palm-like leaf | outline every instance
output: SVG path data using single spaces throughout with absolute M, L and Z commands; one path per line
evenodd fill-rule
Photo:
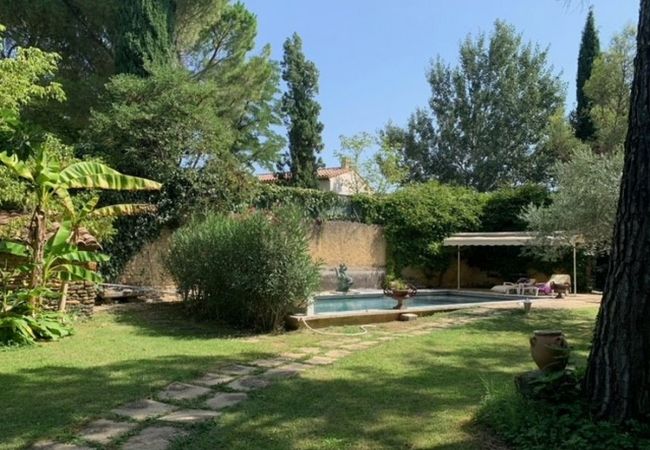
M 96 283 L 100 283 L 103 281 L 101 276 L 97 273 L 84 267 L 72 264 L 61 264 L 52 268 L 52 272 L 57 273 L 60 279 L 67 281 L 87 281 Z
M 31 254 L 31 248 L 26 244 L 14 242 L 6 241 L 0 241 L 0 253 L 10 254 L 11 255 L 21 257 L 29 257 Z
M 156 212 L 157 208 L 151 204 L 138 204 L 135 203 L 131 204 L 120 204 L 103 207 L 97 209 L 88 214 L 88 217 L 114 217 L 135 215 L 145 213 L 151 213 Z
M 101 163 L 89 162 L 80 162 L 72 164 L 61 171 L 59 175 L 59 181 L 63 187 L 68 188 L 102 189 L 111 190 L 159 190 L 163 185 L 154 181 L 142 178 L 125 175 Z
M 34 181 L 34 176 L 32 172 L 28 166 L 23 162 L 18 159 L 17 155 L 10 155 L 6 152 L 0 152 L 0 161 L 7 167 L 20 177 L 26 179 L 30 181 Z

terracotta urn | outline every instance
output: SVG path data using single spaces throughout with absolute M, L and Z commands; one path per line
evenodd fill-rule
M 406 307 L 405 300 L 406 300 L 410 297 L 410 293 L 409 290 L 405 289 L 403 290 L 392 290 L 391 297 L 397 301 L 397 305 L 392 309 L 405 309 Z
M 561 330 L 536 330 L 530 340 L 531 354 L 534 361 L 541 370 L 559 371 L 565 368 L 568 362 L 569 346 Z

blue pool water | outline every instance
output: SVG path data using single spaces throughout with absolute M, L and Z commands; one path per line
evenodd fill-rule
M 321 314 L 343 312 L 374 310 L 387 310 L 391 309 L 396 305 L 396 301 L 389 297 L 380 295 L 372 296 L 316 297 L 314 301 L 314 314 Z M 420 307 L 459 304 L 489 302 L 509 300 L 513 300 L 512 296 L 507 297 L 495 296 L 467 295 L 438 293 L 430 294 L 418 295 L 406 301 L 407 310 L 410 307 Z

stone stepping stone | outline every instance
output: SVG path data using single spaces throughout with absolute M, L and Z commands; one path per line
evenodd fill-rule
M 30 449 L 35 450 L 96 450 L 92 448 L 84 446 L 79 446 L 71 444 L 58 443 L 50 440 L 36 442 Z
M 318 353 L 321 351 L 321 348 L 317 347 L 305 347 L 297 349 L 300 352 L 309 354 Z
M 264 388 L 270 385 L 271 382 L 261 377 L 257 376 L 251 376 L 249 377 L 243 377 L 236 380 L 226 385 L 228 387 L 234 390 L 247 392 L 250 391 Z
M 142 421 L 154 417 L 169 413 L 177 409 L 177 408 L 171 405 L 152 400 L 146 399 L 144 400 L 140 400 L 127 404 L 112 410 L 112 412 L 118 415 L 129 417 L 135 420 Z
M 289 378 L 293 377 L 297 375 L 301 372 L 313 367 L 306 364 L 298 363 L 292 363 L 286 365 L 271 369 L 263 373 L 261 376 L 265 378 L 276 379 Z
M 267 368 L 271 368 L 279 366 L 288 362 L 286 358 L 271 358 L 269 359 L 262 359 L 256 360 L 251 362 L 251 364 L 259 367 Z
M 297 360 L 305 358 L 308 355 L 304 353 L 289 352 L 285 352 L 287 353 L 282 353 L 280 356 L 283 358 L 293 360 Z
M 219 416 L 219 412 L 205 410 L 191 409 L 186 410 L 180 410 L 159 418 L 158 420 L 162 421 L 186 424 L 197 423 L 213 419 Z
M 319 343 L 320 347 L 331 348 L 338 348 L 339 346 L 351 343 L 352 342 L 342 341 L 338 340 L 340 341 L 324 341 Z
M 157 396 L 161 399 L 166 400 L 191 400 L 206 395 L 212 391 L 208 388 L 179 382 L 174 382 L 167 386 L 163 391 L 159 392 Z
M 247 375 L 257 370 L 255 367 L 237 364 L 233 364 L 228 366 L 223 367 L 217 370 L 218 372 L 230 375 Z
M 341 349 L 350 350 L 362 350 L 366 349 L 370 346 L 365 343 L 354 343 L 356 344 L 352 344 L 341 346 Z
M 237 404 L 247 399 L 248 395 L 245 393 L 220 393 L 206 401 L 206 405 L 211 409 L 220 410 Z
M 152 426 L 143 429 L 140 433 L 128 439 L 121 448 L 124 450 L 166 450 L 170 445 L 173 440 L 187 435 L 187 432 L 175 427 L 167 426 Z
M 109 443 L 116 438 L 130 431 L 137 425 L 129 422 L 120 422 L 104 419 L 100 419 L 90 423 L 83 429 L 79 432 L 79 437 L 84 440 L 105 445 Z
M 205 375 L 197 379 L 192 381 L 192 383 L 208 386 L 216 386 L 225 384 L 230 382 L 235 379 L 235 376 L 221 374 L 215 373 L 206 373 Z
M 430 331 L 426 330 L 418 330 L 420 331 L 416 331 L 409 333 L 413 336 L 418 336 L 429 335 L 430 333 Z
M 326 365 L 331 364 L 336 361 L 334 359 L 322 356 L 315 356 L 305 361 L 306 364 L 315 365 Z
M 351 352 L 346 350 L 332 350 L 326 353 L 325 352 L 325 357 L 329 358 L 336 359 L 348 356 L 352 353 Z

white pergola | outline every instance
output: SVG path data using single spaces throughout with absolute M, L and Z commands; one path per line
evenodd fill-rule
M 443 242 L 443 246 L 453 246 L 457 247 L 457 289 L 460 289 L 461 282 L 460 257 L 460 253 L 461 247 L 478 246 L 524 246 L 539 245 L 536 234 L 529 232 L 469 232 L 465 233 L 456 233 L 447 238 Z M 571 245 L 573 250 L 573 288 L 574 294 L 577 293 L 577 279 L 576 246 L 579 241 L 577 238 L 572 238 L 569 245 Z

